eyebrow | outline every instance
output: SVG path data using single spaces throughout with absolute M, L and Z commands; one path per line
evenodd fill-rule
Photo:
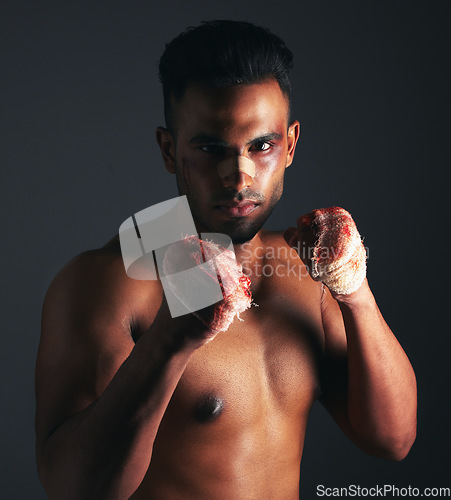
M 219 137 L 203 133 L 200 133 L 189 140 L 189 144 L 201 144 L 205 143 L 225 147 L 230 147 L 230 144 Z M 268 133 L 251 140 L 246 145 L 254 145 L 262 142 L 266 142 L 274 140 L 283 140 L 283 135 L 279 133 L 274 132 L 272 133 Z

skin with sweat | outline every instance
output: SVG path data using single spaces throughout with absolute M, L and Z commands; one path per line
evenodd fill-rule
M 299 122 L 289 123 L 288 102 L 275 81 L 220 89 L 191 85 L 176 106 L 176 130 L 157 129 L 157 138 L 167 170 L 175 175 L 180 194 L 186 194 L 198 231 L 227 233 L 234 240 L 235 254 L 252 280 L 251 290 L 257 307 L 251 307 L 223 333 L 210 335 L 193 315 L 170 319 L 159 282 L 135 281 L 125 276 L 117 237 L 98 250 L 84 254 L 62 270 L 49 291 L 43 312 L 43 331 L 37 367 L 37 411 L 38 461 L 41 479 L 55 499 L 65 491 L 68 498 L 199 499 L 299 499 L 299 471 L 308 416 L 313 403 L 319 399 L 348 436 L 364 450 L 378 456 L 398 460 L 406 456 L 415 436 L 416 413 L 415 378 L 407 357 L 381 316 L 367 282 L 349 296 L 332 296 L 328 290 L 310 278 L 303 262 L 279 232 L 268 232 L 261 228 L 282 195 L 285 169 L 291 165 L 299 135 Z M 255 177 L 239 171 L 220 177 L 217 165 L 242 156 L 255 164 Z M 288 226 L 302 214 L 293 214 Z M 88 496 L 70 496 L 72 490 Z

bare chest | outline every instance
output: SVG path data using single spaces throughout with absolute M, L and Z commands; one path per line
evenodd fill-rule
M 193 354 L 179 382 L 163 417 L 154 445 L 151 466 L 142 487 L 143 491 L 164 491 L 160 498 L 169 498 L 168 488 L 174 488 L 178 493 L 194 481 L 200 491 L 193 498 L 255 498 L 276 497 L 267 491 L 286 491 L 284 498 L 298 498 L 299 469 L 308 415 L 318 394 L 320 365 L 322 354 L 321 315 L 314 299 L 293 300 L 290 295 L 271 293 L 266 301 L 265 296 L 255 297 L 259 306 L 251 308 L 242 315 L 242 323 L 236 319 L 227 332 L 223 332 Z
M 168 410 L 184 416 L 185 421 L 195 424 L 221 423 L 225 426 L 243 426 L 252 424 L 269 412 L 274 416 L 301 418 L 308 412 L 317 395 L 319 384 L 319 369 L 321 354 L 321 331 L 314 315 L 283 306 L 273 299 L 269 304 L 264 301 L 242 315 L 242 322 L 236 319 L 227 332 L 223 332 L 193 355 L 178 385 Z

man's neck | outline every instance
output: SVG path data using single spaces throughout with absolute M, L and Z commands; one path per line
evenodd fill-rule
M 251 279 L 251 288 L 254 296 L 259 288 L 262 275 L 261 271 L 265 263 L 266 248 L 262 234 L 262 230 L 251 240 L 241 245 L 234 245 L 236 258 L 243 268 L 243 272 Z
M 233 244 L 235 255 L 237 262 L 241 264 L 243 268 L 243 272 L 251 279 L 253 288 L 257 286 L 258 278 L 261 274 L 260 271 L 265 263 L 265 250 L 266 248 L 263 235 L 264 231 L 262 228 L 251 240 L 241 244 Z M 198 224 L 196 224 L 196 229 L 198 230 L 199 238 L 202 233 L 209 232 Z
M 234 248 L 237 261 L 241 263 L 246 262 L 255 263 L 256 260 L 261 260 L 264 252 L 261 234 L 260 230 L 251 240 L 246 242 L 242 244 L 238 244 L 234 245 Z

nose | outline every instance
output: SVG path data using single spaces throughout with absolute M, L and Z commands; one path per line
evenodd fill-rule
M 237 170 L 237 171 L 223 178 L 222 179 L 223 186 L 226 188 L 235 188 L 238 192 L 245 188 L 251 186 L 253 183 L 253 178 L 247 174 Z
M 255 164 L 249 159 L 243 156 L 229 158 L 217 165 L 218 173 L 225 188 L 234 188 L 238 191 L 250 186 L 253 184 L 253 180 L 255 176 Z

